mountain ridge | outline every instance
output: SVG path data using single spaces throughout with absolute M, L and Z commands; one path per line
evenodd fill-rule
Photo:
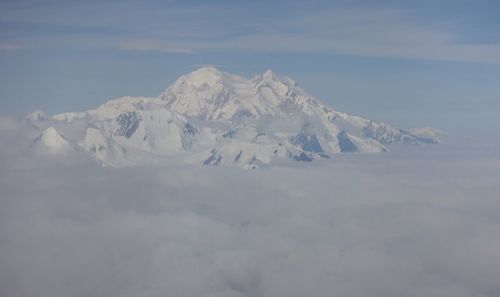
M 222 165 L 246 168 L 255 168 L 285 161 L 304 162 L 330 158 L 337 153 L 372 153 L 389 151 L 388 146 L 398 143 L 405 143 L 414 145 L 439 143 L 442 133 L 436 129 L 428 128 L 404 130 L 356 116 L 337 111 L 311 96 L 292 79 L 276 75 L 270 70 L 249 79 L 241 76 L 221 71 L 209 65 L 181 76 L 157 97 L 123 97 L 108 101 L 95 109 L 83 112 L 72 112 L 57 114 L 49 117 L 40 112 L 33 112 L 26 120 L 42 131 L 50 127 L 76 150 L 91 155 L 105 165 L 114 166 L 136 165 L 151 157 L 178 157 L 190 163 L 209 165 Z

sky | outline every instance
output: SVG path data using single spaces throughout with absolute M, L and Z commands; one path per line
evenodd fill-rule
M 68 111 L 88 110 L 110 99 L 126 95 L 156 96 L 179 76 L 207 64 L 214 65 L 223 70 L 250 77 L 268 69 L 293 78 L 307 91 L 337 109 L 402 126 L 434 125 L 443 129 L 452 129 L 465 117 L 470 121 L 489 119 L 481 124 L 490 127 L 500 106 L 500 4 L 494 0 L 389 1 L 105 1 L 2 1 L 0 5 L 0 114 L 22 116 L 34 110 L 42 110 L 49 114 Z

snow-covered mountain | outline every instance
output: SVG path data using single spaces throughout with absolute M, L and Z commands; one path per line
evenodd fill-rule
M 440 132 L 431 128 L 404 130 L 334 110 L 309 95 L 290 78 L 278 76 L 269 71 L 250 79 L 220 71 L 213 67 L 204 67 L 181 77 L 157 97 L 125 97 L 109 101 L 96 109 L 83 112 L 72 112 L 59 114 L 49 117 L 40 112 L 33 112 L 26 120 L 42 131 L 37 141 L 52 153 L 61 153 L 71 150 L 84 152 L 93 156 L 105 165 L 118 166 L 141 164 L 171 157 L 196 164 L 237 166 L 244 168 L 254 168 L 268 164 L 292 161 L 306 162 L 318 159 L 327 159 L 338 153 L 358 152 L 364 153 L 387 152 L 389 146 L 396 143 L 419 144 L 439 143 Z

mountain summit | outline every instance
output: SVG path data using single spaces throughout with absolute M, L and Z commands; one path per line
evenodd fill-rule
M 308 97 L 305 92 L 298 88 L 296 83 L 290 79 L 277 77 L 269 70 L 262 74 L 250 79 L 220 71 L 213 67 L 204 67 L 185 75 L 181 76 L 175 83 L 164 91 L 160 97 L 168 109 L 185 115 L 214 120 L 230 120 L 242 117 L 250 117 L 254 118 L 264 115 L 276 115 L 280 113 L 287 101 L 298 96 Z
M 287 77 L 278 76 L 269 70 L 250 79 L 218 70 L 214 67 L 203 67 L 190 73 L 183 75 L 157 97 L 125 97 L 109 101 L 96 109 L 84 112 L 74 112 L 58 114 L 51 117 L 32 115 L 26 119 L 43 132 L 50 128 L 51 135 L 57 135 L 75 150 L 90 154 L 105 165 L 116 166 L 133 165 L 171 157 L 193 163 L 208 165 L 222 165 L 252 168 L 279 162 L 308 162 L 332 157 L 335 153 L 363 153 L 386 152 L 389 146 L 396 143 L 419 144 L 439 143 L 439 132 L 432 128 L 404 130 L 337 111 L 325 105 L 305 92 L 295 81 Z

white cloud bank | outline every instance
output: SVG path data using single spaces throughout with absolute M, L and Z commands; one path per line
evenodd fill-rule
M 340 156 L 327 164 L 314 164 L 301 168 L 278 167 L 252 171 L 207 167 L 193 167 L 173 164 L 155 167 L 111 169 L 74 157 L 46 157 L 33 153 L 20 138 L 18 128 L 7 120 L 10 128 L 0 130 L 0 296 L 71 296 L 416 296 L 498 296 L 500 292 L 500 201 L 497 196 L 500 191 L 500 159 L 497 154 L 475 155 L 458 151 L 420 148 L 418 152 L 363 156 L 349 155 Z

